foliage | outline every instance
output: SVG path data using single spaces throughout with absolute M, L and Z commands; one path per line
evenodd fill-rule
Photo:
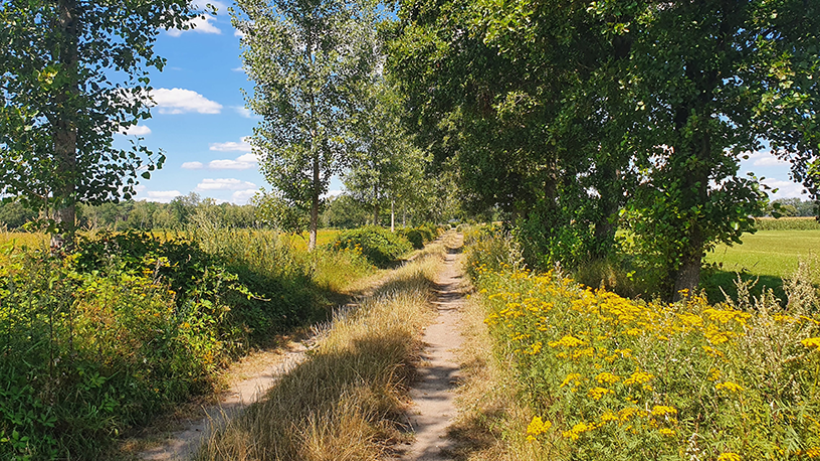
M 361 113 L 357 120 L 356 130 L 358 147 L 350 168 L 343 176 L 347 190 L 356 198 L 372 206 L 373 210 L 373 225 L 380 225 L 379 211 L 388 201 L 392 210 L 397 206 L 401 208 L 410 206 L 422 200 L 426 187 L 423 174 L 430 159 L 410 142 L 409 136 L 401 121 L 402 102 L 400 94 L 383 77 L 370 84 L 365 96 Z
M 426 244 L 437 238 L 443 233 L 441 228 L 428 223 L 417 227 L 407 227 L 398 229 L 397 233 L 409 241 L 415 249 L 421 249 Z
M 386 267 L 395 262 L 413 248 L 407 239 L 380 227 L 370 226 L 344 232 L 338 236 L 336 240 L 330 244 L 330 248 L 342 250 L 347 249 L 354 249 L 361 252 L 372 264 L 381 267 Z
M 161 29 L 192 27 L 190 21 L 202 13 L 185 0 L 167 0 L 138 4 L 112 4 L 72 0 L 48 1 L 14 1 L 4 1 L 0 7 L 0 41 L 3 45 L 3 57 L 0 61 L 0 93 L 3 103 L 0 109 L 0 175 L 3 196 L 20 197 L 24 204 L 35 209 L 53 210 L 55 219 L 73 239 L 76 202 L 96 204 L 120 198 L 131 199 L 139 177 L 149 178 L 152 170 L 163 165 L 164 155 L 155 155 L 137 142 L 132 142 L 131 149 L 120 149 L 113 146 L 113 134 L 124 131 L 149 117 L 150 89 L 147 68 L 163 69 L 165 61 L 154 54 L 153 42 Z
M 471 268 L 500 354 L 513 356 L 524 399 L 535 416 L 520 424 L 529 442 L 540 449 L 539 459 L 751 459 L 806 459 L 818 451 L 820 435 L 815 421 L 820 415 L 815 374 L 820 358 L 817 308 L 818 292 L 799 275 L 789 284 L 789 306 L 784 312 L 770 293 L 751 300 L 743 284 L 739 303 L 709 305 L 703 297 L 691 295 L 674 304 L 626 299 L 605 290 L 584 287 L 556 272 L 540 274 L 501 264 L 496 271 L 475 259 Z
M 343 194 L 329 198 L 321 216 L 322 226 L 335 228 L 348 229 L 365 226 L 368 222 L 369 218 L 369 214 L 364 203 L 347 194 Z
M 121 430 L 150 421 L 152 416 L 193 395 L 213 392 L 221 365 L 250 347 L 270 340 L 271 335 L 324 317 L 327 304 L 322 286 L 339 288 L 354 277 L 368 274 L 362 256 L 334 253 L 329 263 L 351 274 L 319 273 L 327 268 L 320 261 L 308 262 L 273 232 L 259 232 L 218 227 L 204 209 L 191 218 L 199 226 L 194 236 L 157 236 L 135 232 L 113 234 L 106 232 L 82 237 L 76 253 L 56 258 L 47 249 L 13 248 L 13 242 L 4 243 L 5 260 L 0 267 L 0 332 L 3 351 L 0 357 L 0 459 L 100 459 Z
M 387 63 L 409 99 L 407 121 L 420 130 L 419 142 L 430 146 L 438 164 L 454 158 L 467 197 L 480 207 L 499 206 L 510 215 L 529 261 L 546 268 L 558 261 L 573 269 L 607 257 L 617 250 L 616 225 L 628 227 L 645 266 L 652 266 L 667 297 L 698 284 L 703 254 L 718 242 L 735 242 L 754 227 L 751 217 L 763 213 L 765 187 L 754 177 L 738 177 L 739 160 L 750 151 L 761 149 L 763 140 L 783 148 L 777 155 L 794 160 L 793 172 L 811 188 L 811 163 L 816 154 L 817 46 L 818 20 L 800 1 L 727 3 L 720 1 L 661 4 L 654 2 L 520 2 L 505 4 L 475 0 L 430 1 L 418 0 L 402 4 Z
M 320 198 L 327 191 L 330 180 L 348 161 L 350 140 L 349 125 L 357 109 L 357 92 L 362 81 L 368 77 L 375 63 L 374 5 L 364 2 L 348 2 L 340 0 L 324 0 L 309 2 L 286 0 L 244 0 L 238 2 L 233 18 L 234 25 L 242 32 L 243 59 L 249 78 L 255 82 L 254 94 L 248 101 L 249 108 L 264 117 L 251 140 L 254 150 L 261 155 L 261 167 L 268 181 L 296 206 L 310 213 L 311 250 L 315 247 Z
M 308 217 L 303 211 L 298 209 L 295 204 L 286 199 L 283 194 L 274 190 L 269 192 L 264 189 L 260 189 L 254 196 L 251 201 L 255 209 L 256 216 L 258 220 L 267 225 L 286 232 L 300 233 L 307 228 L 308 221 Z

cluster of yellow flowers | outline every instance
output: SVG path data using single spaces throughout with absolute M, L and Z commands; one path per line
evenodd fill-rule
M 472 267 L 483 302 L 488 308 L 487 322 L 503 350 L 515 357 L 520 379 L 536 414 L 527 428 L 527 440 L 561 447 L 586 459 L 604 459 L 623 447 L 645 447 L 631 458 L 619 452 L 619 459 L 643 459 L 663 453 L 665 458 L 734 461 L 756 459 L 820 459 L 820 392 L 820 323 L 815 315 L 783 309 L 759 311 L 741 310 L 728 303 L 712 305 L 702 296 L 690 293 L 679 303 L 627 299 L 607 290 L 587 288 L 562 275 L 504 268 L 494 271 L 485 266 Z

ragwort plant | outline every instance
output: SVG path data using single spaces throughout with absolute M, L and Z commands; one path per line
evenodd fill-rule
M 669 459 L 734 461 L 767 459 L 788 460 L 820 457 L 820 318 L 817 314 L 817 293 L 800 273 L 789 284 L 789 306 L 784 310 L 769 290 L 758 298 L 749 297 L 747 285 L 740 284 L 738 301 L 712 305 L 701 295 L 689 294 L 677 304 L 627 299 L 605 290 L 585 287 L 556 271 L 540 274 L 516 267 L 502 260 L 487 262 L 486 249 L 472 252 L 470 272 L 489 314 L 486 320 L 498 344 L 499 352 L 513 356 L 524 393 L 523 397 L 536 416 L 528 422 L 527 443 L 540 445 L 544 459 L 611 460 Z

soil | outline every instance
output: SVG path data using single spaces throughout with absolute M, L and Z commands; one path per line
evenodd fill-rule
M 409 393 L 414 403 L 407 415 L 412 430 L 415 434 L 415 440 L 401 460 L 408 461 L 428 461 L 451 460 L 447 453 L 455 448 L 454 442 L 447 437 L 448 428 L 454 421 L 457 415 L 455 403 L 456 391 L 460 376 L 459 372 L 460 368 L 456 353 L 463 341 L 460 325 L 460 307 L 463 301 L 463 294 L 465 287 L 464 275 L 460 263 L 461 258 L 460 251 L 462 236 L 458 235 L 458 248 L 449 250 L 444 268 L 438 275 L 435 305 L 439 313 L 437 319 L 426 329 L 423 341 L 426 347 L 423 353 L 423 363 L 418 372 L 418 379 Z

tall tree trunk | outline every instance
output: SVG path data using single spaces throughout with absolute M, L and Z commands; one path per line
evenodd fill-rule
M 308 251 L 313 251 L 315 248 L 317 243 L 318 221 L 319 196 L 320 182 L 320 168 L 318 155 L 315 151 L 313 161 L 313 188 L 311 200 L 310 221 L 309 236 Z
M 51 245 L 53 250 L 73 250 L 76 227 L 76 215 L 77 147 L 77 128 L 73 120 L 76 115 L 73 110 L 74 99 L 79 93 L 78 80 L 78 63 L 79 59 L 78 42 L 77 6 L 75 0 L 59 0 L 60 16 L 58 26 L 61 34 L 59 46 L 60 60 L 63 65 L 63 71 L 68 78 L 55 98 L 55 102 L 58 107 L 59 117 L 56 121 L 53 136 L 55 158 L 57 166 L 56 173 L 60 179 L 59 185 L 54 192 L 55 207 L 54 218 L 58 230 L 51 236 Z
M 391 232 L 395 232 L 395 216 L 394 201 L 395 200 L 391 199 L 391 228 L 390 226 Z
M 378 184 L 374 184 L 374 205 L 373 226 L 379 226 L 379 216 L 380 212 L 379 201 L 379 193 Z

